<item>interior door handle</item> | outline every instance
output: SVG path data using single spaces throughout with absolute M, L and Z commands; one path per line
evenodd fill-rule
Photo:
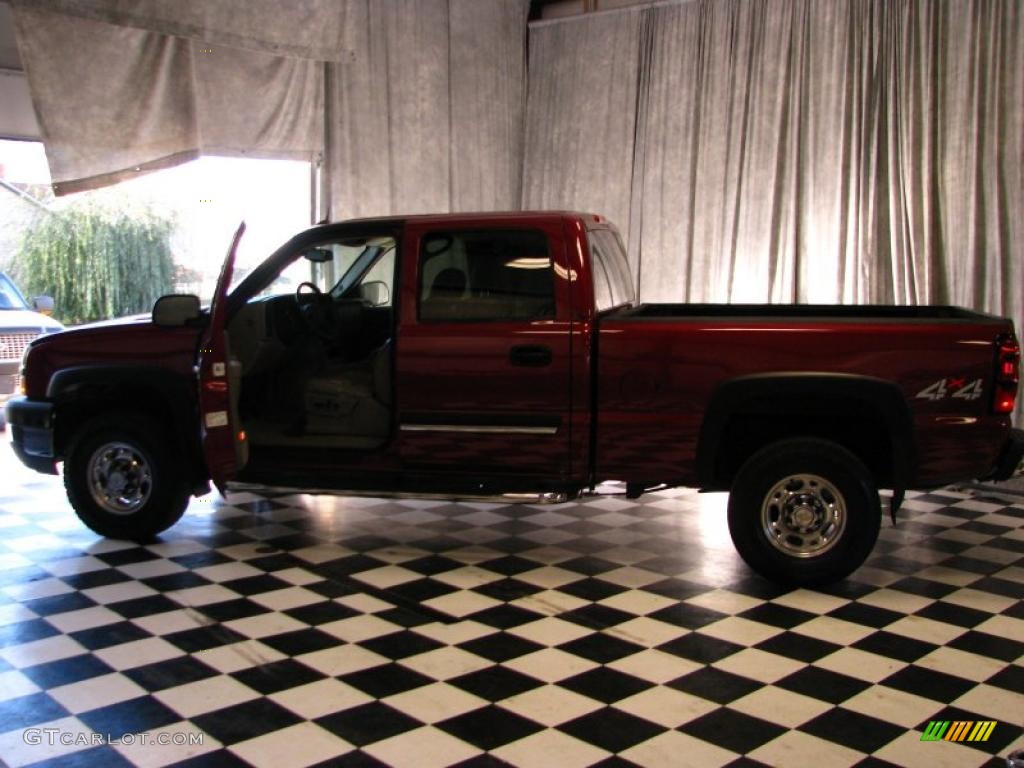
M 532 367 L 544 367 L 550 365 L 553 358 L 551 349 L 543 345 L 520 345 L 511 347 L 509 355 L 510 363 L 515 366 Z

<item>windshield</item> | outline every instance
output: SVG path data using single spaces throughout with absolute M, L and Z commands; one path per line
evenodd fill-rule
M 28 303 L 10 280 L 4 275 L 0 273 L 0 310 L 20 310 L 29 309 Z

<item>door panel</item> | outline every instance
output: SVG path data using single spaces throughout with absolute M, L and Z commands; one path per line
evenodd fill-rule
M 403 280 L 410 289 L 404 290 L 398 344 L 397 371 L 401 458 L 405 470 L 459 473 L 466 481 L 502 476 L 556 480 L 569 476 L 570 390 L 572 358 L 568 288 L 555 266 L 564 264 L 562 233 L 557 225 L 494 229 L 479 227 L 441 229 L 409 224 L 405 237 Z
M 232 396 L 232 384 L 237 390 L 238 374 L 237 364 L 233 366 L 230 358 L 226 333 L 227 291 L 231 281 L 238 244 L 245 229 L 244 221 L 236 231 L 219 277 L 211 305 L 209 324 L 200 341 L 197 363 L 202 445 L 206 463 L 212 482 L 223 494 L 226 482 L 233 477 L 245 461 L 244 434 L 237 434 L 237 408 Z

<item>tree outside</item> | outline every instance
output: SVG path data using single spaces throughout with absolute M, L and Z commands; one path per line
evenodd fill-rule
M 151 206 L 116 195 L 93 194 L 54 206 L 50 212 L 39 215 L 26 231 L 12 265 L 14 276 L 28 295 L 46 294 L 54 298 L 55 316 L 65 324 L 70 325 L 149 311 L 157 298 L 173 291 L 176 274 L 170 244 L 175 225 L 174 217 L 159 212 Z

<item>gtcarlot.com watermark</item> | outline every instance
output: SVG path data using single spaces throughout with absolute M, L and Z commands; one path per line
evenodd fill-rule
M 183 746 L 202 745 L 205 734 L 200 732 L 171 732 L 170 731 L 127 733 L 116 735 L 88 732 L 69 731 L 56 728 L 27 728 L 22 735 L 23 740 L 27 745 L 68 746 L 86 747 L 103 745 L 144 746 Z

